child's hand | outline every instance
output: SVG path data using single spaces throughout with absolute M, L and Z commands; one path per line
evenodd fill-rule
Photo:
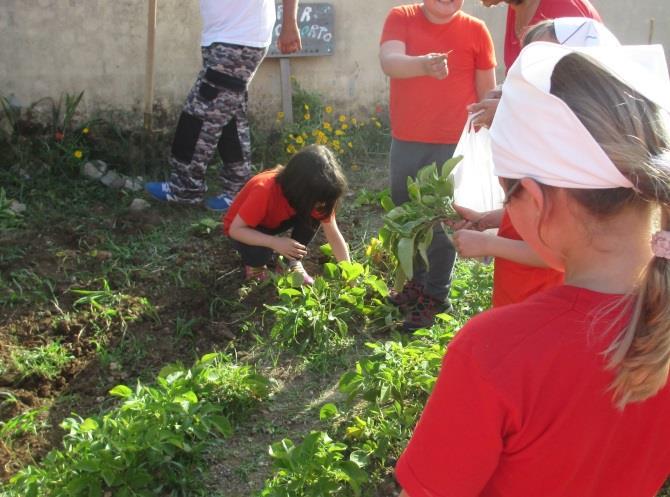
M 423 66 L 426 76 L 432 77 L 440 80 L 446 78 L 448 75 L 447 53 L 430 53 L 422 56 Z
M 484 214 L 455 204 L 453 204 L 454 209 L 458 215 L 463 219 L 459 221 L 450 221 L 446 223 L 454 230 L 469 229 L 476 229 L 474 226 L 476 225 L 477 221 L 481 219 Z
M 288 237 L 275 237 L 275 240 L 272 249 L 283 256 L 293 260 L 293 259 L 298 260 L 302 259 L 307 253 L 306 247 L 293 239 Z
M 453 233 L 452 238 L 453 245 L 460 256 L 468 258 L 479 258 L 492 255 L 488 247 L 488 242 L 496 235 L 470 230 L 463 229 Z

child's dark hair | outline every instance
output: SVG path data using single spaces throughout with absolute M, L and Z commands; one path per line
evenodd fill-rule
M 314 210 L 324 219 L 330 216 L 336 208 L 339 200 L 346 190 L 347 184 L 344 174 L 333 152 L 325 146 L 319 145 L 310 145 L 297 152 L 280 171 L 276 179 L 289 203 L 296 211 L 299 217 L 308 217 Z

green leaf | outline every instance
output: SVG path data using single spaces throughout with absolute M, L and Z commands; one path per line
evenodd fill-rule
M 214 415 L 210 417 L 210 421 L 219 432 L 225 437 L 231 436 L 233 432 L 233 427 L 228 418 L 222 415 Z
M 432 224 L 422 235 L 419 240 L 418 247 L 419 252 L 426 265 L 427 269 L 429 265 L 427 251 L 433 239 L 433 229 Z
M 337 407 L 332 403 L 327 403 L 322 406 L 320 410 L 319 417 L 320 421 L 325 421 L 331 419 L 335 417 L 339 414 Z
M 441 174 L 441 178 L 445 179 L 449 177 L 453 170 L 464 157 L 459 155 L 451 158 L 444 163 L 442 167 Z
M 369 457 L 364 451 L 360 450 L 355 450 L 350 455 L 350 459 L 357 467 L 362 468 L 368 465 L 369 461 Z
M 401 238 L 398 243 L 397 250 L 397 257 L 401 268 L 408 279 L 411 279 L 413 275 L 414 239 L 410 238 Z
M 97 421 L 91 418 L 87 418 L 80 424 L 79 429 L 80 432 L 87 433 L 96 430 L 99 426 Z
M 395 205 L 390 196 L 383 196 L 380 201 L 382 208 L 387 212 L 391 210 L 395 207 Z
M 133 392 L 130 388 L 125 385 L 120 384 L 112 388 L 109 392 L 110 395 L 119 397 L 123 398 L 127 398 L 131 396 Z
M 325 264 L 324 265 L 324 275 L 327 279 L 331 279 L 331 280 L 340 278 L 339 277 L 339 272 L 337 264 L 336 264 L 329 262 Z
M 328 257 L 332 257 L 333 255 L 333 251 L 331 245 L 327 243 L 322 245 L 319 248 L 322 254 Z

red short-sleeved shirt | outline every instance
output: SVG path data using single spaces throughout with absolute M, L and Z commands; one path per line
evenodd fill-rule
M 430 53 L 448 53 L 449 76 L 442 80 L 428 77 L 390 78 L 390 108 L 392 135 L 400 140 L 428 143 L 457 143 L 467 119 L 466 106 L 478 100 L 475 85 L 475 71 L 491 69 L 496 66 L 493 42 L 484 22 L 459 11 L 447 24 L 436 24 L 428 21 L 419 4 L 398 6 L 392 9 L 386 18 L 380 44 L 394 39 L 405 43 L 407 55 L 424 55 Z
M 541 0 L 534 15 L 529 24 L 529 26 L 547 19 L 553 19 L 561 17 L 586 17 L 601 21 L 600 16 L 597 11 L 588 0 Z M 520 40 L 516 36 L 515 30 L 516 12 L 510 7 L 508 7 L 504 48 L 504 57 L 506 69 L 509 69 L 518 56 L 521 50 Z
M 230 225 L 238 214 L 247 226 L 254 227 L 278 228 L 285 221 L 295 216 L 296 212 L 285 197 L 280 185 L 275 181 L 279 169 L 272 169 L 262 172 L 250 179 L 236 196 L 227 212 L 223 218 L 224 233 L 228 236 Z M 313 217 L 321 222 L 329 222 L 333 218 L 320 219 L 317 213 L 311 213 Z
M 622 412 L 614 406 L 609 388 L 614 374 L 604 368 L 606 360 L 602 353 L 620 328 L 607 332 L 618 308 L 594 322 L 594 313 L 615 302 L 620 296 L 603 294 L 569 286 L 561 286 L 541 293 L 520 304 L 491 310 L 470 320 L 449 346 L 437 383 L 411 439 L 396 468 L 398 481 L 411 497 L 653 497 L 670 473 L 670 389 L 667 384 L 657 395 L 641 403 L 629 404 Z
M 533 267 L 497 257 L 494 262 L 493 290 L 492 301 L 493 308 L 521 302 L 530 296 L 542 290 L 560 285 L 564 282 L 564 273 L 549 268 Z M 506 210 L 503 215 L 497 236 L 514 240 L 521 240 L 521 237 L 512 224 Z

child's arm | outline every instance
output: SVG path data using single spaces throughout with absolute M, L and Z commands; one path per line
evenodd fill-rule
M 469 230 L 460 230 L 455 232 L 452 236 L 453 243 L 459 255 L 463 257 L 476 258 L 488 256 L 499 257 L 522 264 L 534 267 L 549 267 L 530 246 L 525 241 L 509 239 L 486 233 Z
M 483 70 L 475 70 L 475 86 L 478 98 L 480 101 L 486 98 L 487 94 L 496 87 L 496 83 L 495 68 Z
M 448 74 L 447 58 L 447 54 L 443 53 L 434 53 L 418 56 L 410 56 L 406 54 L 406 46 L 404 42 L 397 40 L 390 40 L 385 42 L 381 45 L 379 54 L 381 66 L 385 74 L 392 78 L 408 78 L 426 76 L 442 79 L 446 78 Z
M 337 225 L 335 218 L 333 216 L 329 223 L 321 223 L 325 236 L 333 251 L 334 256 L 338 262 L 343 261 L 349 261 L 350 259 L 348 247 Z
M 267 247 L 284 256 L 290 259 L 300 259 L 307 254 L 306 247 L 291 238 L 281 237 L 265 234 L 247 225 L 238 214 L 230 225 L 228 233 L 230 237 L 242 243 L 249 245 Z

